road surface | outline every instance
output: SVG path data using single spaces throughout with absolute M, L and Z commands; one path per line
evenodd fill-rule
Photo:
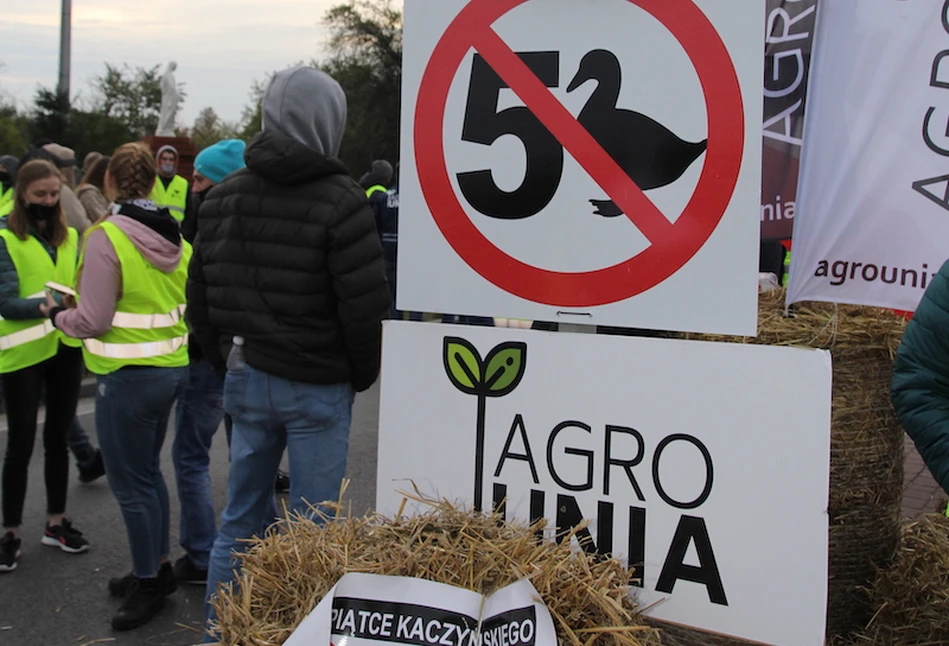
M 204 587 L 183 586 L 171 597 L 162 614 L 146 626 L 128 633 L 115 633 L 109 622 L 120 602 L 108 596 L 107 579 L 127 573 L 131 567 L 121 514 L 104 478 L 90 485 L 79 484 L 74 468 L 69 493 L 68 513 L 90 541 L 93 549 L 82 555 L 69 555 L 40 544 L 45 518 L 45 493 L 43 483 L 42 445 L 39 432 L 32 461 L 24 522 L 22 555 L 18 568 L 10 574 L 0 575 L 0 646 L 78 646 L 98 644 L 121 646 L 184 646 L 200 642 Z M 346 498 L 355 514 L 372 509 L 375 497 L 375 475 L 379 398 L 378 385 L 356 398 L 348 466 L 349 487 Z M 223 504 L 227 473 L 226 445 L 223 429 L 215 437 L 211 465 L 214 494 L 219 514 Z M 177 543 L 178 505 L 170 454 L 174 421 L 165 442 L 163 466 L 172 502 L 172 557 L 176 558 L 183 554 Z M 94 408 L 92 400 L 80 401 L 80 419 L 94 439 Z M 0 418 L 0 451 L 6 450 L 5 418 Z

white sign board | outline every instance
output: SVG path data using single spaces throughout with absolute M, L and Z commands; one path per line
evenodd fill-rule
M 557 640 L 552 618 L 530 581 L 524 578 L 485 597 L 476 592 L 450 585 L 414 578 L 358 573 L 346 573 L 286 641 L 283 646 L 312 646 L 316 645 L 357 646 L 405 645 L 412 646 L 556 646 Z
M 942 2 L 895 2 L 888 0 L 862 0 L 858 2 L 824 2 L 820 4 L 806 118 L 807 143 L 802 160 L 788 298 L 789 303 L 808 300 L 849 303 L 914 311 L 931 279 L 949 256 L 949 128 L 949 4 Z
M 405 0 L 398 303 L 400 309 L 578 323 L 754 335 L 756 328 L 756 285 L 759 232 L 764 3 L 760 0 L 595 0 Z
M 413 482 L 423 493 L 489 509 L 506 498 L 505 516 L 526 521 L 543 518 L 563 530 L 591 518 L 590 535 L 598 551 L 614 553 L 640 569 L 639 600 L 655 618 L 778 646 L 818 646 L 823 644 L 827 583 L 831 357 L 822 351 L 750 345 L 556 333 L 388 321 L 384 328 L 377 504 L 380 513 L 394 514 Z

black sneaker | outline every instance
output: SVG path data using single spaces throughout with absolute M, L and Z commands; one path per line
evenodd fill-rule
M 61 524 L 51 527 L 47 523 L 42 540 L 42 544 L 53 547 L 57 547 L 63 551 L 72 554 L 77 554 L 85 552 L 89 549 L 89 542 L 83 536 L 81 532 L 74 528 L 68 519 L 64 519 Z
M 276 493 L 288 493 L 290 490 L 290 475 L 284 471 L 278 470 L 275 480 L 275 489 Z
M 173 568 L 174 578 L 178 583 L 193 585 L 206 585 L 208 573 L 208 569 L 201 569 L 194 565 L 189 557 L 186 555 L 176 561 Z
M 15 537 L 12 532 L 7 532 L 0 540 L 0 573 L 10 572 L 16 569 L 17 565 L 17 561 L 20 555 L 21 539 Z
M 160 579 L 156 578 L 146 579 L 133 578 L 128 588 L 122 604 L 110 623 L 115 631 L 126 631 L 135 629 L 147 623 L 152 619 L 163 609 L 165 601 L 165 594 Z
M 82 483 L 91 483 L 105 475 L 105 470 L 101 452 L 97 450 L 96 455 L 91 465 L 87 467 L 79 466 L 79 481 Z
M 119 598 L 125 598 L 136 579 L 133 574 L 129 573 L 123 577 L 110 579 L 108 585 L 109 592 L 111 596 Z M 169 595 L 173 593 L 177 590 L 177 584 L 170 562 L 162 563 L 157 578 L 164 595 Z

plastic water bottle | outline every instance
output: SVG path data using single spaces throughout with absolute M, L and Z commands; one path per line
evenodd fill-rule
M 226 363 L 227 370 L 233 372 L 242 371 L 246 365 L 244 349 L 244 338 L 240 336 L 234 336 L 232 340 L 232 347 L 228 355 Z

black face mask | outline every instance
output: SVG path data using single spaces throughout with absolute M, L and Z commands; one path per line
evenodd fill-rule
M 54 217 L 58 213 L 59 207 L 59 202 L 52 205 L 28 204 L 26 207 L 27 212 L 34 218 L 39 221 L 46 221 Z

